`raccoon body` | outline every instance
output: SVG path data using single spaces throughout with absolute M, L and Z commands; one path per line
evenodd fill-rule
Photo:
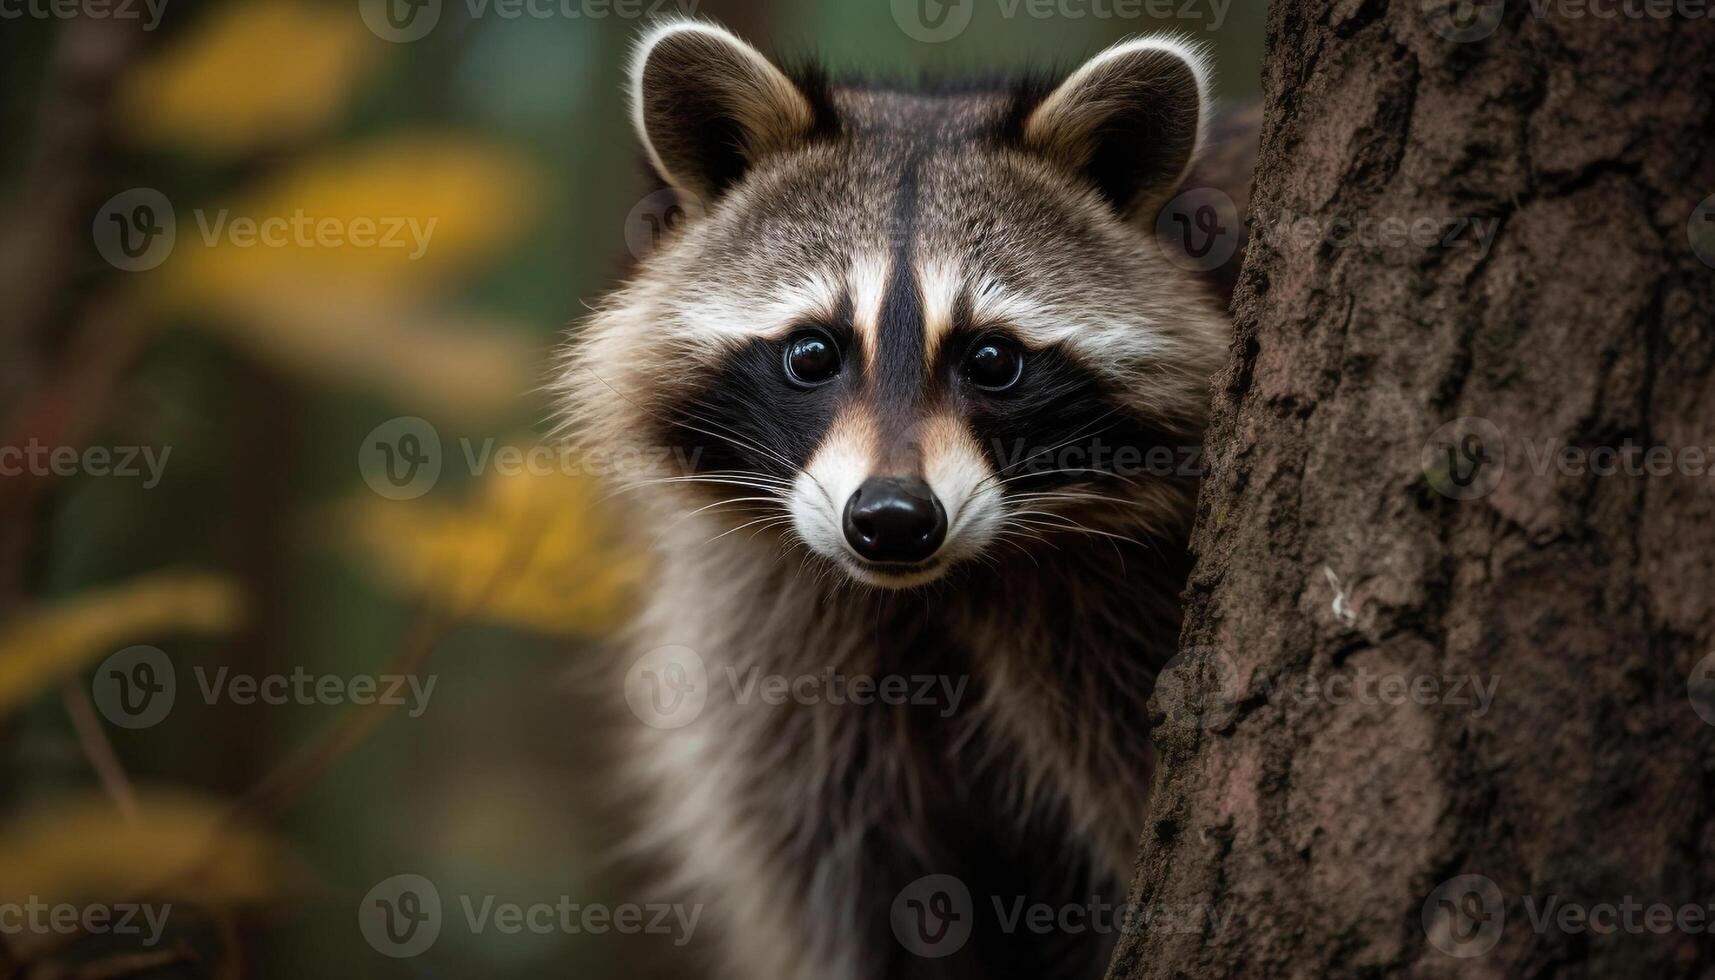
M 637 833 L 718 930 L 723 975 L 751 978 L 1096 977 L 1104 968 L 1144 817 L 1153 763 L 1145 706 L 1157 671 L 1173 652 L 1207 389 L 1230 333 L 1212 294 L 1152 242 L 1156 211 L 1182 186 L 1208 122 L 1207 72 L 1195 50 L 1149 38 L 1112 47 L 1061 80 L 928 92 L 833 84 L 814 72 L 786 73 L 716 26 L 676 21 L 643 38 L 632 75 L 636 128 L 653 167 L 689 216 L 572 338 L 560 383 L 579 439 L 653 463 L 625 481 L 636 527 L 656 552 L 654 580 L 631 638 L 627 696 L 644 683 L 656 698 L 627 729 L 626 770 L 644 790 Z M 663 691 L 695 702 L 689 717 L 664 710 Z M 1044 906 L 1056 924 L 1045 930 L 1029 911 Z

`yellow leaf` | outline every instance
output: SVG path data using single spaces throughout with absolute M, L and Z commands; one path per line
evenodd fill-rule
M 23 613 L 0 629 L 0 716 L 53 683 L 80 670 L 89 661 L 112 653 L 136 639 L 168 631 L 215 635 L 233 628 L 241 614 L 241 598 L 235 585 L 225 577 L 158 571 L 109 588 L 79 594 Z
M 308 875 L 282 844 L 263 834 L 226 824 L 227 809 L 216 801 L 160 791 L 141 794 L 135 816 L 122 815 L 108 800 L 81 795 L 39 803 L 0 826 L 0 902 L 84 903 L 176 899 L 217 906 L 263 903 L 302 889 Z
M 414 133 L 308 160 L 229 202 L 217 202 L 176 214 L 176 244 L 150 283 L 160 291 L 159 299 L 178 309 L 223 305 L 274 304 L 285 294 L 312 293 L 328 304 L 382 296 L 415 298 L 423 290 L 436 290 L 469 274 L 478 263 L 518 235 L 532 215 L 537 183 L 534 170 L 519 155 L 481 142 L 432 133 Z
M 367 492 L 346 504 L 338 526 L 344 529 L 343 544 L 382 586 L 408 597 L 423 596 L 458 615 L 475 615 L 550 633 L 605 634 L 623 623 L 645 566 L 642 557 L 622 543 L 612 522 L 599 510 L 597 484 L 575 473 L 575 459 L 547 450 L 538 458 L 555 460 L 539 476 L 509 468 L 506 475 L 494 472 L 478 481 L 469 500 L 447 503 L 433 495 L 397 502 Z
M 326 126 L 352 96 L 360 78 L 384 47 L 349 8 L 294 0 L 269 0 L 216 7 L 181 41 L 129 76 L 120 94 L 121 117 L 133 139 L 146 145 L 183 147 L 216 158 L 234 156 L 254 149 L 292 144 Z
M 533 170 L 517 154 L 455 137 L 419 133 L 308 161 L 225 205 L 179 212 L 173 252 L 138 287 L 159 313 L 219 331 L 261 355 L 319 380 L 361 384 L 395 397 L 412 408 L 455 421 L 484 421 L 519 407 L 518 394 L 534 385 L 536 359 L 529 329 L 438 309 L 434 298 L 519 234 L 529 219 L 537 181 Z

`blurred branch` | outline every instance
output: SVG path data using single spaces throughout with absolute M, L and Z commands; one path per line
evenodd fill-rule
M 44 391 L 52 392 L 62 385 L 41 381 L 41 362 L 55 324 L 70 305 L 81 255 L 87 255 L 88 214 L 104 183 L 97 165 L 108 142 L 112 109 L 119 80 L 142 46 L 143 36 L 132 20 L 80 17 L 70 20 L 62 30 L 41 115 L 41 130 L 31 162 L 0 223 L 0 307 L 8 311 L 0 321 L 0 392 L 20 394 L 17 420 L 35 420 Z M 29 563 L 36 547 L 36 505 L 44 492 L 38 480 L 20 478 L 0 481 L 0 617 L 10 614 L 25 598 Z M 106 356 L 95 360 L 99 368 L 69 386 L 78 396 L 109 387 L 117 374 L 109 366 L 131 360 L 123 342 L 89 343 L 87 330 L 79 332 L 79 346 L 105 350 Z M 0 786 L 14 786 L 9 753 L 0 752 Z M 2 445 L 24 445 L 13 440 L 29 423 L 5 424 Z M 0 967 L 12 973 L 13 956 L 0 948 Z M 0 726 L 0 745 L 10 736 L 10 726 Z M 107 314 L 121 320 L 117 306 L 106 304 Z
M 10 312 L 0 336 L 0 390 L 24 391 L 38 366 L 36 356 L 71 295 L 81 256 L 89 254 L 88 229 L 92 205 L 106 183 L 98 165 L 108 145 L 112 107 L 118 82 L 141 48 L 144 35 L 131 20 L 81 17 L 70 20 L 63 30 L 42 112 L 40 136 L 22 185 L 10 203 L 0 237 L 0 294 Z
M 150 335 L 134 317 L 126 300 L 116 294 L 105 294 L 93 302 L 73 332 L 60 367 L 30 387 L 12 411 L 0 433 L 0 444 L 24 447 L 33 440 L 50 447 L 82 444 L 106 412 L 112 393 L 145 344 Z M 31 514 L 59 478 L 50 473 L 38 475 L 26 472 L 0 482 L 0 519 L 8 520 Z
M 278 813 L 344 757 L 368 739 L 397 705 L 378 702 L 352 707 L 319 738 L 305 745 L 258 782 L 231 815 L 234 822 L 261 820 Z M 438 617 L 429 615 L 426 604 L 415 610 L 400 651 L 388 663 L 382 673 L 414 677 L 427 663 L 430 656 L 444 640 L 493 597 L 510 576 L 525 573 L 542 542 L 521 525 L 518 542 L 511 549 L 508 558 L 499 563 L 492 577 L 472 600 L 471 608 Z
M 214 834 L 241 824 L 265 820 L 281 812 L 373 734 L 397 706 L 379 701 L 351 707 L 323 732 L 274 767 L 220 821 Z M 431 616 L 424 606 L 414 612 L 400 650 L 386 665 L 385 674 L 413 675 L 422 669 L 440 643 L 466 621 L 466 612 L 438 617 Z M 7 976 L 17 976 L 67 947 L 83 933 L 79 930 L 57 935 L 21 953 L 18 963 L 7 963 Z M 473 605 L 479 608 L 509 576 L 526 568 L 540 542 L 523 533 L 525 544 L 504 562 Z M 234 976 L 237 948 L 231 917 L 220 910 L 213 910 L 228 956 L 220 971 L 223 979 Z M 135 890 L 123 900 L 136 901 L 165 892 L 175 879 L 194 876 L 208 859 L 198 859 L 174 875 Z
M 63 685 L 63 697 L 84 754 L 97 774 L 104 791 L 128 822 L 138 818 L 138 804 L 133 786 L 106 733 L 85 687 L 74 681 Z M 181 961 L 200 959 L 193 950 L 181 942 L 173 950 L 123 954 L 98 961 L 76 970 L 71 976 L 76 980 L 99 980 L 129 976 Z M 217 975 L 221 980 L 238 980 L 242 975 L 243 954 L 235 919 L 229 910 L 216 907 L 209 910 L 219 934 L 221 951 Z
M 378 701 L 348 709 L 333 725 L 274 767 L 217 823 L 207 849 L 212 856 L 219 833 L 241 824 L 263 820 L 282 811 L 347 755 L 369 738 L 395 706 Z M 437 622 L 421 609 L 414 615 L 401 650 L 388 664 L 387 673 L 414 673 L 422 668 L 439 643 L 457 627 L 460 618 L 451 616 Z M 83 933 L 80 920 L 79 928 L 40 939 L 8 961 L 0 948 L 0 964 L 7 968 L 2 977 L 30 976 L 32 968 L 46 964 L 51 957 L 72 945 Z M 223 980 L 241 975 L 236 924 L 227 910 L 209 909 L 221 934 L 224 956 L 219 973 Z M 210 859 L 200 857 L 172 875 L 138 888 L 122 898 L 123 902 L 136 902 L 167 892 L 176 879 L 194 877 Z
M 135 821 L 138 814 L 138 805 L 134 789 L 103 728 L 85 687 L 77 681 L 69 681 L 62 688 L 63 699 L 84 753 L 96 773 L 105 793 L 128 821 Z
M 81 256 L 89 255 L 89 216 L 106 180 L 99 165 L 109 145 L 113 105 L 119 80 L 142 48 L 143 32 L 124 19 L 79 17 L 68 21 L 62 32 L 40 118 L 42 127 L 31 162 L 0 223 L 0 302 L 9 314 L 0 324 L 0 391 L 21 393 L 2 434 L 4 445 L 25 446 L 32 435 L 78 435 L 107 403 L 103 396 L 129 363 L 139 339 L 122 304 L 110 297 L 93 305 L 58 361 L 66 366 L 50 375 L 43 364 L 56 324 L 70 319 Z M 21 475 L 0 484 L 0 615 L 17 605 L 25 591 L 25 569 L 35 543 L 30 521 L 49 481 Z
M 10 314 L 0 319 L 0 372 L 0 389 L 21 390 L 33 368 L 34 345 L 44 339 L 67 298 L 82 254 L 87 254 L 89 214 L 106 181 L 98 167 L 110 135 L 111 112 L 119 80 L 140 49 L 144 36 L 134 23 L 115 17 L 74 17 L 63 29 L 41 114 L 41 129 L 32 161 L 10 206 L 0 247 L 0 301 Z
M 230 815 L 229 823 L 243 823 L 262 820 L 279 813 L 345 757 L 369 738 L 397 705 L 385 703 L 378 699 L 373 703 L 351 707 L 329 728 L 294 752 L 258 781 Z M 436 622 L 423 610 L 414 615 L 401 650 L 381 672 L 396 675 L 414 675 L 425 666 L 430 655 L 458 624 L 455 620 Z

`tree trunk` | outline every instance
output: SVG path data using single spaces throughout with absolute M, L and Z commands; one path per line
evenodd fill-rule
M 1158 686 L 1156 723 L 1160 770 L 1113 977 L 1708 976 L 1715 958 L 1715 522 L 1715 224 L 1706 198 L 1715 190 L 1715 21 L 1645 3 L 1453 2 L 1466 17 L 1448 19 L 1418 0 L 1276 0 L 1269 19 L 1264 142 L 1252 206 L 1253 239 L 1237 294 L 1234 361 L 1216 383 L 1182 654 Z

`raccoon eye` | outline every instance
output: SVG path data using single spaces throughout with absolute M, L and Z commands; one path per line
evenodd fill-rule
M 787 345 L 784 356 L 784 365 L 786 373 L 793 382 L 806 387 L 817 386 L 831 380 L 839 373 L 841 366 L 840 353 L 832 338 L 819 330 L 802 331 L 791 337 Z
M 973 345 L 966 357 L 964 369 L 966 379 L 977 388 L 987 391 L 1004 391 L 1014 386 L 1021 378 L 1024 366 L 1022 353 L 1016 344 L 1003 337 L 989 336 L 981 339 Z

